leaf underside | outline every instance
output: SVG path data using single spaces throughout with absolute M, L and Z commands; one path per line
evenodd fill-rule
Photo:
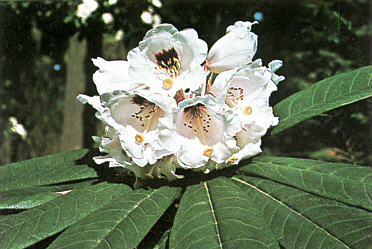
M 372 66 L 367 66 L 352 71 L 325 79 L 300 92 L 294 94 L 283 100 L 274 106 L 273 109 L 275 116 L 279 117 L 279 124 L 272 129 L 271 134 L 275 134 L 295 125 L 304 120 L 335 108 L 355 102 L 366 98 L 372 96 Z

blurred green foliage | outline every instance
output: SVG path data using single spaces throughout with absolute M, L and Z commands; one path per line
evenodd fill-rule
M 163 22 L 172 23 L 180 30 L 191 27 L 196 29 L 201 39 L 205 40 L 210 46 L 225 33 L 226 27 L 239 20 L 254 21 L 255 13 L 261 13 L 262 19 L 259 25 L 254 25 L 253 30 L 259 37 L 259 50 L 254 58 L 261 58 L 266 65 L 273 59 L 283 60 L 283 66 L 278 73 L 285 76 L 286 80 L 280 84 L 278 91 L 272 95 L 271 101 L 273 105 L 297 91 L 305 89 L 321 79 L 370 64 L 370 44 L 371 34 L 370 3 L 366 0 L 272 1 L 181 1 L 163 0 L 160 8 L 145 0 L 137 1 L 98 1 L 98 7 L 84 22 L 75 14 L 81 1 L 14 1 L 0 4 L 1 25 L 0 84 L 0 99 L 1 103 L 0 130 L 5 131 L 0 134 L 2 160 L 0 164 L 12 161 L 50 154 L 57 151 L 63 116 L 62 109 L 66 74 L 63 56 L 68 44 L 68 38 L 77 32 L 88 41 L 88 56 L 86 65 L 87 81 L 86 93 L 90 95 L 96 94 L 91 76 L 96 69 L 88 59 L 99 56 L 108 59 L 124 59 L 128 51 L 137 45 L 151 25 L 144 23 L 141 19 L 141 14 L 145 11 L 160 15 Z M 331 111 L 324 117 L 316 117 L 273 137 L 267 135 L 263 141 L 264 153 L 268 155 L 293 155 L 312 158 L 363 164 L 371 164 L 369 146 L 371 140 L 369 135 L 371 116 L 371 100 L 364 100 L 357 103 Z M 8 120 L 11 116 L 16 117 L 25 127 L 28 132 L 27 141 L 23 142 L 10 135 Z M 87 147 L 93 146 L 89 137 L 95 133 L 94 110 L 88 110 L 86 123 L 89 131 L 85 134 Z M 23 145 L 23 149 L 11 158 L 4 156 L 11 153 L 9 142 Z M 114 20 L 106 24 L 101 16 L 105 13 L 110 13 Z M 124 33 L 121 39 L 114 39 L 120 29 Z

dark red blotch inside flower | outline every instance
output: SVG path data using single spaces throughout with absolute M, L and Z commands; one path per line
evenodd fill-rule
M 163 67 L 171 68 L 172 66 L 176 66 L 177 69 L 179 60 L 179 55 L 178 53 L 174 47 L 172 47 L 168 49 L 162 49 L 162 51 L 158 53 L 155 54 L 155 57 L 157 61 L 157 63 L 160 67 L 165 68 Z
M 134 95 L 132 98 L 132 103 L 133 103 L 140 106 L 145 106 L 149 104 L 149 101 L 142 97 L 138 95 Z

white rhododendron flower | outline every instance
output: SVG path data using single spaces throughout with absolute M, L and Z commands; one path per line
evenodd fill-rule
M 176 154 L 181 164 L 186 168 L 196 169 L 205 165 L 210 159 L 217 163 L 221 163 L 228 159 L 232 153 L 239 150 L 233 137 L 241 128 L 239 121 L 238 115 L 233 115 L 231 111 L 223 113 L 216 113 L 210 107 L 210 102 L 214 103 L 214 98 L 210 95 L 202 97 L 197 97 L 183 101 L 179 105 L 173 112 L 173 120 L 164 120 L 162 128 L 166 130 L 167 134 L 162 134 L 161 141 L 165 140 L 168 145 L 174 146 L 174 143 L 179 149 Z M 170 142 L 173 141 L 173 145 Z
M 136 82 L 146 84 L 154 92 L 161 92 L 173 97 L 180 88 L 194 90 L 198 89 L 205 80 L 205 73 L 201 64 L 205 61 L 207 54 L 207 44 L 202 40 L 198 39 L 198 35 L 195 30 L 190 29 L 179 31 L 173 26 L 169 24 L 162 24 L 151 30 L 147 33 L 143 41 L 141 41 L 138 47 L 129 52 L 128 56 L 128 60 L 130 64 L 129 74 Z
M 283 63 L 278 60 L 272 61 L 267 67 L 263 66 L 260 59 L 252 60 L 257 48 L 257 36 L 251 32 L 251 26 L 255 23 L 245 22 L 238 22 L 228 28 L 226 35 L 216 42 L 208 53 L 206 43 L 199 38 L 195 30 L 191 29 L 179 31 L 171 24 L 162 24 L 149 31 L 136 48 L 129 52 L 127 61 L 106 61 L 101 58 L 93 59 L 93 63 L 99 68 L 93 77 L 99 96 L 90 97 L 82 94 L 77 97 L 83 104 L 87 103 L 97 110 L 96 116 L 106 125 L 105 136 L 93 138 L 100 143 L 100 150 L 107 154 L 93 158 L 98 164 L 108 162 L 110 167 L 120 168 L 125 174 L 133 174 L 139 179 L 166 177 L 170 181 L 183 177 L 176 174 L 177 167 L 206 173 L 236 164 L 243 159 L 251 157 L 261 152 L 261 138 L 270 127 L 278 123 L 278 118 L 274 116 L 268 101 L 271 93 L 277 89 L 277 84 L 285 78 L 274 73 Z

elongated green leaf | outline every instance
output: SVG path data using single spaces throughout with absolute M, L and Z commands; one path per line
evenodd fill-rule
M 10 164 L 0 167 L 0 190 L 6 190 L 45 185 L 68 181 L 93 177 L 97 177 L 97 174 L 93 168 L 90 168 L 86 165 L 79 165 L 74 161 L 81 158 L 89 151 L 85 149 L 79 149 L 77 150 L 67 151 L 47 156 Z
M 350 205 L 363 208 L 372 211 L 372 184 L 370 183 L 371 175 L 371 169 L 367 167 L 343 164 L 320 162 L 316 160 L 289 158 L 262 158 L 258 157 L 253 160 L 253 163 L 241 168 L 242 171 L 266 178 L 316 194 L 325 197 L 337 200 Z M 323 169 L 318 166 L 322 165 Z
M 112 249 L 117 248 L 123 249 L 136 247 L 177 196 L 180 192 L 180 188 L 161 187 L 160 189 L 146 191 L 142 190 L 137 190 L 118 199 L 103 207 L 87 217 L 71 226 L 52 243 L 49 248 L 74 248 L 78 249 L 83 248 L 108 248 Z
M 256 204 L 268 224 L 270 224 L 270 229 L 284 248 L 326 248 L 359 248 L 361 249 L 372 248 L 372 214 L 364 210 L 341 203 L 337 201 L 311 194 L 304 191 L 265 179 L 240 175 L 233 178 L 236 182 Z
M 217 179 L 199 184 L 199 185 L 188 187 L 182 199 L 171 230 L 169 242 L 169 248 L 237 248 L 280 248 L 275 238 L 271 233 L 268 225 L 264 220 L 248 196 L 235 184 L 230 179 L 222 178 Z
M 92 185 L 95 180 L 91 180 L 73 184 L 66 184 L 55 186 L 45 186 L 16 189 L 0 191 L 0 209 L 28 209 L 40 205 L 60 196 L 61 195 L 54 192 L 58 192 L 78 189 Z
M 276 157 L 260 156 L 254 158 L 253 161 L 255 163 L 267 163 L 279 165 L 286 165 L 300 169 L 310 170 L 316 172 L 328 174 L 355 180 L 367 184 L 372 184 L 372 168 L 363 166 L 349 164 L 339 163 L 333 163 L 322 161 L 316 160 L 295 158 L 283 157 Z
M 170 229 L 166 230 L 168 231 L 165 231 L 161 238 L 155 246 L 154 249 L 166 249 L 166 245 L 169 239 Z
M 332 109 L 372 96 L 372 66 L 366 66 L 350 72 L 338 75 L 325 79 L 302 91 L 294 94 L 275 105 L 273 109 L 275 116 L 278 116 L 280 121 L 278 125 L 274 127 L 271 134 L 276 134 L 308 118 L 315 116 Z
M 101 183 L 94 186 L 76 190 L 66 195 L 58 197 L 42 205 L 30 209 L 2 220 L 0 224 L 0 248 L 23 248 L 31 245 L 41 240 L 61 231 L 70 225 L 81 219 L 107 204 L 113 200 L 118 198 L 133 190 L 129 187 L 122 184 L 113 184 Z

